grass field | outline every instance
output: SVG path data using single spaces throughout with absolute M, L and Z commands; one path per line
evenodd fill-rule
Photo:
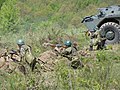
M 13 4 L 12 2 L 6 2 L 7 4 L 2 8 L 0 13 L 2 13 L 1 17 L 5 17 L 3 18 L 5 19 L 0 21 L 0 29 L 1 29 L 0 33 L 1 37 L 0 44 L 0 48 L 4 48 L 8 47 L 9 49 L 13 48 L 16 49 L 16 41 L 21 38 L 25 40 L 26 44 L 28 44 L 33 47 L 32 48 L 33 54 L 36 58 L 37 57 L 42 53 L 48 50 L 50 50 L 50 48 L 45 48 L 41 45 L 50 37 L 52 43 L 61 42 L 63 43 L 64 41 L 69 39 L 69 40 L 78 42 L 79 47 L 79 51 L 80 50 L 86 51 L 85 50 L 89 45 L 89 38 L 85 36 L 84 30 L 85 31 L 86 30 L 85 26 L 81 23 L 82 18 L 88 15 L 91 15 L 96 13 L 96 8 L 100 7 L 104 7 L 110 5 L 117 4 L 117 6 L 120 2 L 119 0 L 113 0 L 115 1 L 109 0 L 105 1 L 101 0 L 86 0 L 82 1 L 78 0 L 20 0 L 18 1 L 17 2 L 17 10 L 13 13 L 7 6 L 11 5 L 11 9 Z M 39 71 L 41 72 L 31 72 L 26 76 L 18 72 L 14 72 L 11 74 L 7 73 L 4 71 L 0 71 L 0 90 L 120 90 L 120 45 L 118 44 L 116 45 L 108 45 L 109 50 L 105 50 L 89 52 L 91 56 L 85 57 L 84 56 L 80 56 L 81 61 L 86 65 L 85 67 L 75 70 L 69 67 L 68 64 L 68 60 L 64 58 L 58 58 L 59 62 L 55 65 L 55 67 L 54 71 L 48 72 L 42 72 L 42 70 Z M 11 18 L 15 18 L 16 24 L 16 26 L 12 26 L 11 24 L 12 23 L 7 23 Z M 8 15 L 14 16 L 10 18 L 7 17 L 6 18 L 6 13 L 10 13 Z M 2 11 L 6 10 L 6 7 L 8 11 L 3 13 L 2 12 Z M 11 25 L 10 29 L 5 29 L 8 28 L 9 24 Z M 7 26 L 7 27 L 1 27 L 2 25 Z M 3 31 L 5 30 L 3 29 L 7 30 L 9 31 Z M 8 1 L 10 0 L 5 0 Z
M 112 47 L 112 49 L 100 51 L 98 51 L 88 52 L 92 55 L 88 57 L 80 56 L 82 57 L 80 57 L 83 63 L 90 66 L 91 67 L 86 67 L 76 70 L 70 68 L 67 63 L 68 61 L 67 59 L 63 58 L 59 59 L 58 65 L 57 63 L 54 71 L 50 72 L 42 72 L 42 70 L 38 73 L 31 72 L 28 76 L 25 76 L 20 73 L 16 73 L 8 74 L 4 72 L 1 72 L 0 75 L 1 74 L 0 78 L 1 84 L 0 83 L 1 90 L 24 90 L 28 89 L 33 90 L 113 90 L 111 89 L 119 90 L 120 88 L 120 69 L 119 71 L 120 65 L 120 46 L 119 44 L 117 45 L 112 45 L 114 46 L 109 45 L 108 47 Z M 26 43 L 32 46 L 32 49 L 35 56 L 38 57 L 40 53 L 41 53 L 50 49 L 51 48 L 45 48 L 41 45 L 44 40 L 42 39 L 47 37 L 44 37 L 44 32 L 47 36 L 47 32 L 45 30 L 40 36 L 38 32 L 33 32 L 32 35 L 27 37 L 28 34 L 20 34 L 22 35 L 18 37 L 18 35 L 14 34 L 11 36 L 8 35 L 7 38 L 1 39 L 4 40 L 0 42 L 8 41 L 4 39 L 10 38 L 8 42 L 4 42 L 6 43 L 6 46 L 12 46 L 8 48 L 15 48 L 17 39 L 22 37 L 25 39 Z M 79 42 L 79 49 L 82 50 L 86 50 L 84 49 L 88 47 L 89 40 L 84 35 L 84 33 L 79 30 L 73 31 L 75 30 L 69 30 L 69 34 L 67 36 L 65 30 L 58 34 L 58 36 L 54 36 L 54 32 L 50 31 L 53 39 L 53 42 L 54 44 L 57 39 L 57 37 L 61 36 L 62 33 L 62 37 L 63 41 L 69 39 Z M 77 31 L 77 35 L 76 33 Z

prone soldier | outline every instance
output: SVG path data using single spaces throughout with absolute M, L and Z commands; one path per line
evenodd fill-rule
M 61 53 L 62 56 L 68 58 L 68 59 L 70 62 L 70 66 L 75 69 L 79 68 L 80 67 L 84 67 L 83 63 L 81 61 L 77 52 L 78 50 L 72 43 L 72 42 L 68 40 L 64 42 L 65 47 L 66 47 Z
M 75 69 L 80 68 L 78 67 L 83 67 L 84 66 L 79 57 L 78 52 L 77 54 L 78 49 L 76 47 L 76 43 L 75 45 L 69 40 L 68 40 L 64 42 L 64 45 L 59 44 L 53 45 L 55 44 L 46 44 L 55 48 L 54 49 L 57 53 L 58 51 L 58 54 L 62 56 L 67 58 L 70 62 L 69 61 L 69 65 Z

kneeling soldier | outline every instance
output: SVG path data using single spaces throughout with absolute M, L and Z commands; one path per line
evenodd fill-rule
M 22 67 L 26 68 L 28 66 L 30 66 L 26 69 L 30 68 L 33 72 L 36 62 L 36 57 L 35 59 L 31 52 L 31 47 L 27 45 L 25 45 L 24 41 L 21 39 L 20 38 L 17 42 L 17 44 L 19 49 L 18 49 L 21 60 L 20 62 L 21 62 Z M 27 66 L 25 66 L 25 65 L 26 65 Z M 25 70 L 25 72 L 26 72 L 26 71 Z

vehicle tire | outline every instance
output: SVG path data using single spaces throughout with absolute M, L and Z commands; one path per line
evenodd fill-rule
M 104 23 L 100 28 L 100 36 L 102 37 L 106 37 L 107 38 L 106 43 L 107 44 L 111 44 L 118 43 L 120 40 L 119 41 L 120 37 L 120 25 L 116 24 L 118 23 L 110 22 L 106 22 L 108 23 Z

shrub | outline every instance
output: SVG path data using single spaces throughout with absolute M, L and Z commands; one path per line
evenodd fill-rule
M 10 32 L 10 31 L 14 32 L 17 31 L 17 27 L 19 22 L 20 17 L 19 19 L 19 11 L 17 7 L 16 9 L 16 4 L 17 0 L 6 0 L 3 4 L 0 11 L 0 26 L 1 32 L 5 34 L 6 32 Z

